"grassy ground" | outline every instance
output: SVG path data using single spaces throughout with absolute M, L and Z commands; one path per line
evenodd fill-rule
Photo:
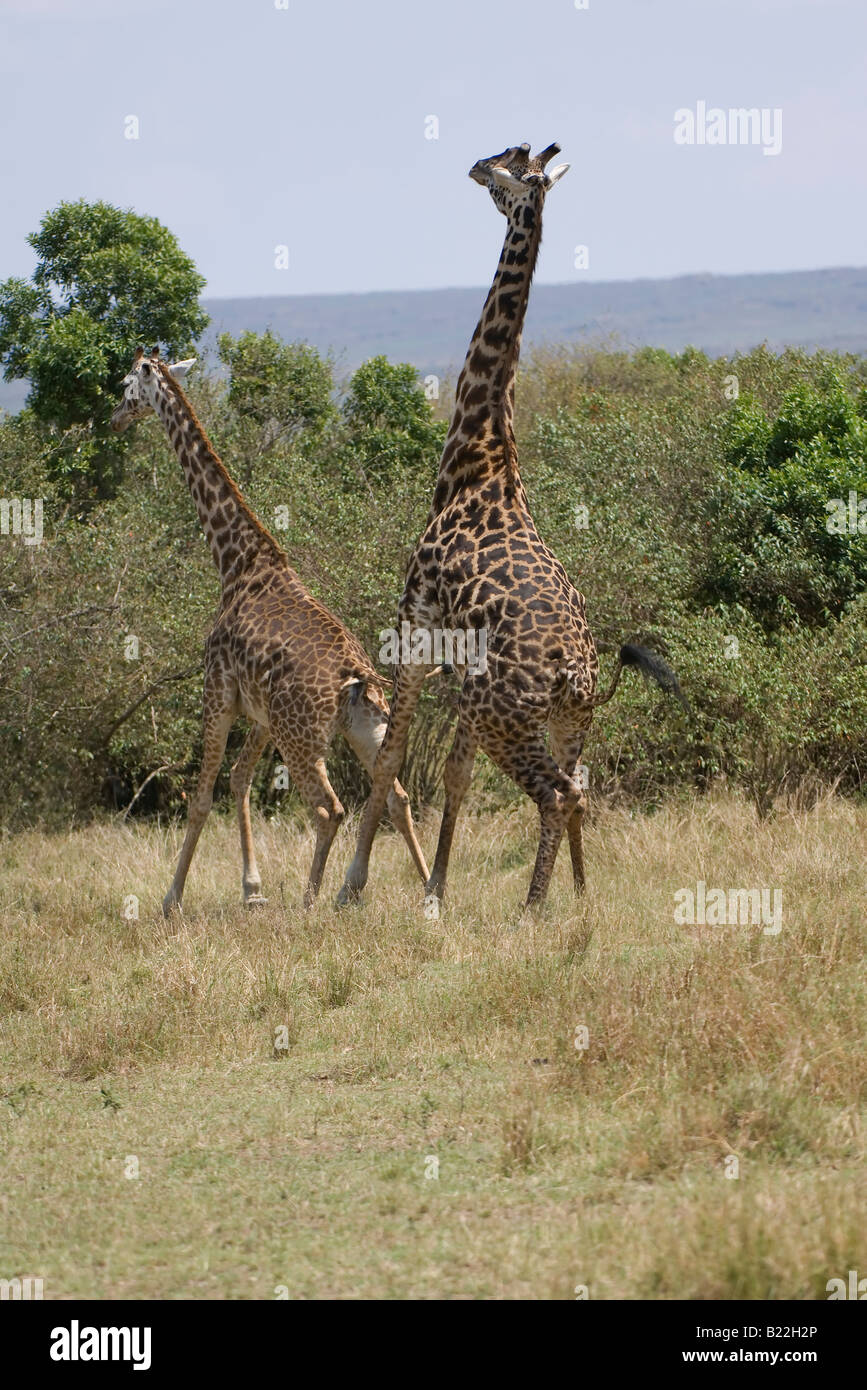
M 865 940 L 867 809 L 833 799 L 794 817 L 783 810 L 763 823 L 736 800 L 707 800 L 640 816 L 603 810 L 587 833 L 589 892 L 580 908 L 572 899 L 565 850 L 545 913 L 515 929 L 536 843 L 533 809 L 465 817 L 458 834 L 447 911 L 439 925 L 425 922 L 402 842 L 385 833 L 378 839 L 364 907 L 335 914 L 330 905 L 350 850 L 350 826 L 335 847 L 321 904 L 307 917 L 298 909 L 312 838 L 291 820 L 256 827 L 268 909 L 248 916 L 240 906 L 235 823 L 211 817 L 190 875 L 184 923 L 170 928 L 158 914 L 181 832 L 104 824 L 57 837 L 23 834 L 0 844 L 0 1277 L 43 1276 L 46 1297 L 273 1298 L 281 1285 L 291 1297 L 573 1297 L 582 1284 L 591 1298 L 824 1298 L 827 1279 L 867 1269 L 864 1228 Z M 775 887 L 783 891 L 783 929 L 675 925 L 674 893 L 703 879 L 708 885 Z M 124 898 L 139 898 L 139 920 L 123 919 Z

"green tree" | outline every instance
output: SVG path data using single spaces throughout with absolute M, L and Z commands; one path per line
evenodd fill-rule
M 228 404 L 238 418 L 240 438 L 237 446 L 242 459 L 242 482 L 249 482 L 255 457 L 271 451 L 277 444 L 290 443 L 304 430 L 319 435 L 336 414 L 332 397 L 334 388 L 331 363 L 312 346 L 302 343 L 287 344 L 267 330 L 262 335 L 249 330 L 236 339 L 227 333 L 220 335 L 217 346 L 220 359 L 229 370 Z
M 348 447 L 351 454 L 370 482 L 386 482 L 400 471 L 426 465 L 431 469 L 431 483 L 448 426 L 435 420 L 415 369 L 410 364 L 392 364 L 382 355 L 365 362 L 353 375 L 343 405 L 343 412 L 348 430 Z
M 15 277 L 0 284 L 0 356 L 6 380 L 25 378 L 32 384 L 26 405 L 56 443 L 50 457 L 50 470 L 69 492 L 100 497 L 112 495 L 121 475 L 125 444 L 110 434 L 109 418 L 118 398 L 120 384 L 138 344 L 162 344 L 171 357 L 187 356 L 209 320 L 197 301 L 204 283 L 191 259 L 182 252 L 173 234 L 159 222 L 103 202 L 62 202 L 27 239 L 37 255 L 37 265 L 29 282 Z

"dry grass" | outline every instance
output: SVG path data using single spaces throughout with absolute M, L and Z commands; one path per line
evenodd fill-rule
M 55 837 L 24 833 L 0 845 L 0 1060 L 0 1276 L 42 1275 L 47 1297 L 272 1297 L 280 1284 L 294 1297 L 570 1297 L 579 1283 L 594 1297 L 823 1298 L 828 1278 L 867 1268 L 864 1234 L 865 932 L 867 810 L 838 799 L 759 823 L 746 805 L 727 799 L 672 804 L 650 817 L 602 811 L 588 832 L 589 893 L 579 907 L 571 896 L 565 851 L 547 909 L 534 922 L 517 919 L 536 844 L 533 809 L 465 817 L 457 837 L 448 909 L 439 925 L 425 922 L 402 842 L 380 836 L 364 907 L 336 914 L 330 906 L 350 850 L 351 826 L 335 847 L 321 904 L 307 916 L 299 908 L 311 837 L 293 823 L 260 823 L 256 831 L 269 907 L 252 916 L 241 909 L 235 823 L 211 818 L 190 877 L 185 921 L 170 927 L 158 915 L 181 830 L 102 825 Z M 783 928 L 676 926 L 673 894 L 700 878 L 710 885 L 782 888 Z M 128 894 L 140 899 L 138 921 L 121 916 Z

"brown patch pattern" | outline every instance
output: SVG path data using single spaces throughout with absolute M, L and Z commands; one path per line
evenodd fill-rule
M 203 706 L 204 751 L 197 788 L 190 805 L 188 826 L 174 879 L 163 905 L 165 913 L 180 908 L 187 872 L 207 815 L 230 729 L 241 714 L 253 725 L 230 777 L 239 812 L 245 904 L 252 906 L 264 902 L 251 832 L 249 794 L 255 765 L 268 742 L 274 742 L 314 820 L 316 843 L 304 900 L 309 907 L 318 893 L 328 854 L 344 811 L 326 773 L 325 760 L 333 736 L 340 731 L 370 774 L 387 727 L 388 709 L 382 683 L 363 648 L 343 623 L 307 590 L 275 539 L 255 516 L 213 448 L 188 399 L 166 363 L 138 354 L 127 378 L 124 398 L 112 417 L 115 430 L 155 410 L 176 450 L 222 583 L 219 613 L 206 643 Z M 394 778 L 385 795 L 392 820 L 405 839 L 422 881 L 429 875 L 415 835 L 407 795 Z

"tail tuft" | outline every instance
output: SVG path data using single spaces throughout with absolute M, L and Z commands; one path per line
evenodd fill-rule
M 622 665 L 634 667 L 640 670 L 645 677 L 652 680 L 664 691 L 675 696 L 681 704 L 687 714 L 691 714 L 691 709 L 681 690 L 679 682 L 675 673 L 660 656 L 649 649 L 639 645 L 627 644 L 620 648 L 619 658 Z

